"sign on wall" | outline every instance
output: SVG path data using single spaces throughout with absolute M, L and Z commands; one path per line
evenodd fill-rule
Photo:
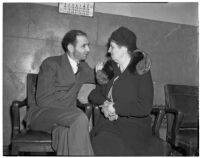
M 79 2 L 75 3 L 59 3 L 59 13 L 63 13 L 77 15 L 86 16 L 93 17 L 94 7 L 94 3 L 90 2 L 91 3 L 87 2 Z

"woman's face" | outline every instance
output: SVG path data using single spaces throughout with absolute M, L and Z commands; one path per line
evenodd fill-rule
M 108 51 L 110 54 L 111 52 L 111 57 L 115 62 L 119 63 L 120 59 L 122 59 L 122 58 L 124 54 L 126 50 L 127 52 L 127 48 L 123 46 L 120 46 L 113 41 L 111 41 L 110 44 Z

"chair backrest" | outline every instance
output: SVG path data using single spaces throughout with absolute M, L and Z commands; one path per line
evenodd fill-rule
M 37 82 L 38 74 L 28 73 L 27 76 L 27 99 L 28 105 L 29 107 L 37 105 L 36 104 L 36 94 Z
M 199 116 L 198 97 L 199 96 L 198 91 L 198 86 L 180 85 L 179 85 L 168 84 L 164 86 L 165 96 L 165 102 L 166 106 L 170 108 L 174 108 L 183 112 L 183 119 L 181 123 L 180 128 L 196 128 L 198 125 Z M 170 115 L 167 119 L 168 123 L 168 130 L 172 129 L 171 128 L 172 121 L 170 117 Z

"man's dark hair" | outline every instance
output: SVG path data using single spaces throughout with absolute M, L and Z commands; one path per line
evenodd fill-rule
M 68 52 L 68 47 L 67 49 L 68 44 L 70 44 L 75 45 L 76 43 L 76 37 L 80 35 L 88 37 L 86 36 L 88 35 L 84 32 L 80 30 L 72 30 L 68 32 L 67 32 L 64 37 L 62 41 L 62 47 L 65 52 Z
M 112 33 L 108 41 L 107 48 L 109 44 L 110 46 L 110 42 L 113 41 L 120 46 L 124 46 L 128 48 L 128 50 L 132 52 L 137 49 L 136 38 L 136 36 L 134 32 L 125 27 L 121 27 L 119 28 Z

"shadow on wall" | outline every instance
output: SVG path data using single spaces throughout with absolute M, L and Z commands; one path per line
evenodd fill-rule
M 61 43 L 59 40 L 60 45 L 58 46 L 54 46 L 56 45 L 54 44 L 59 42 L 54 40 L 59 38 L 56 36 L 55 35 L 53 31 L 50 31 L 46 33 L 51 36 L 49 37 L 45 40 L 45 45 L 41 48 L 36 51 L 33 56 L 33 62 L 31 64 L 31 71 L 29 72 L 34 73 L 38 73 L 39 69 L 39 67 L 44 59 L 45 59 L 50 56 L 62 55 L 61 54 L 65 52 L 61 51 Z

